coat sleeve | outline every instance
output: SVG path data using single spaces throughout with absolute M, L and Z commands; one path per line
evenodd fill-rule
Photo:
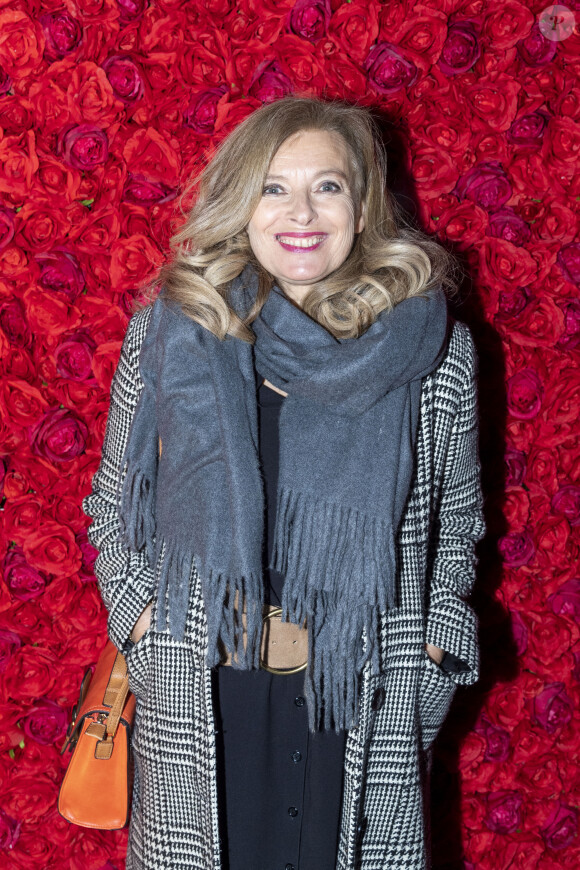
M 118 541 L 120 529 L 117 508 L 117 489 L 121 473 L 121 463 L 133 415 L 142 387 L 138 365 L 140 348 L 150 319 L 151 309 L 146 307 L 131 318 L 122 347 L 120 358 L 112 383 L 110 405 L 100 463 L 92 482 L 92 491 L 83 501 L 84 512 L 93 520 L 88 530 L 88 539 L 98 551 L 94 569 L 103 601 L 108 611 L 108 635 L 118 649 L 123 650 L 137 619 L 153 596 L 154 586 L 154 573 L 144 551 L 136 553 L 128 550 Z
M 472 684 L 479 679 L 479 653 L 476 616 L 468 601 L 475 579 L 476 558 L 475 546 L 485 533 L 480 475 L 481 471 L 478 448 L 478 413 L 476 383 L 477 359 L 472 337 L 466 326 L 456 324 L 460 339 L 463 372 L 461 393 L 445 460 L 439 507 L 433 537 L 432 566 L 427 615 L 426 641 L 446 651 L 447 666 L 442 669 L 457 684 Z

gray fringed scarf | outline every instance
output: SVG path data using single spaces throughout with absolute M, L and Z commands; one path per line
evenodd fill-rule
M 123 464 L 126 471 L 119 502 L 123 542 L 134 550 L 146 548 L 159 573 L 157 629 L 183 639 L 193 563 L 201 576 L 208 626 L 207 666 L 217 666 L 224 646 L 238 656 L 238 668 L 258 668 L 263 594 L 264 493 L 258 458 L 257 374 L 287 392 L 280 416 L 280 460 L 274 549 L 271 567 L 284 574 L 283 619 L 300 624 L 306 618 L 309 634 L 309 660 L 305 683 L 311 728 L 352 728 L 358 723 L 359 678 L 367 660 L 377 669 L 377 613 L 395 605 L 395 538 L 409 491 L 420 405 L 421 379 L 439 365 L 447 344 L 446 300 L 441 290 L 405 300 L 381 316 L 359 339 L 337 340 L 274 288 L 254 323 L 255 345 L 229 337 L 222 341 L 160 297 L 155 303 L 139 361 L 144 386 L 133 419 Z M 247 310 L 256 285 L 238 279 L 231 294 L 238 311 Z M 247 609 L 247 646 L 244 650 L 235 602 L 239 594 Z M 164 448 L 158 461 L 158 437 Z

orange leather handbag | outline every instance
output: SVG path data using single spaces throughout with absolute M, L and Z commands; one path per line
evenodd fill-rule
M 135 698 L 129 691 L 127 667 L 123 656 L 109 640 L 99 659 L 93 675 L 88 670 L 82 681 L 79 701 L 73 710 L 73 716 L 61 753 L 68 751 L 72 754 L 59 794 L 58 807 L 60 814 L 70 822 L 84 827 L 113 830 L 123 828 L 128 822 L 132 781 L 130 735 L 135 709 Z

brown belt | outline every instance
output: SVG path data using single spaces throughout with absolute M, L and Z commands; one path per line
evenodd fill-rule
M 268 605 L 263 608 L 261 645 L 260 656 L 260 668 L 275 674 L 289 674 L 298 672 L 306 668 L 308 656 L 308 633 L 306 627 L 287 622 L 281 622 L 282 608 Z M 222 660 L 221 665 L 231 665 L 232 659 L 231 653 L 227 652 Z M 246 642 L 245 619 L 245 612 L 242 616 L 244 646 Z

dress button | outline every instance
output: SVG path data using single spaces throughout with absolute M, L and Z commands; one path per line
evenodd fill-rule
M 300 751 L 296 751 L 292 753 L 291 757 L 292 761 L 296 764 L 300 762 L 302 758 L 302 755 Z
M 298 707 L 303 707 L 305 704 L 305 698 L 302 696 L 297 696 L 294 701 L 295 705 Z
M 285 866 L 285 870 L 295 870 L 294 864 L 288 863 Z
M 366 831 L 367 825 L 368 825 L 368 821 L 367 817 L 362 817 L 357 827 L 357 832 L 359 839 L 362 839 Z
M 289 816 L 293 818 L 295 818 L 298 814 L 298 809 L 294 806 L 290 806 L 287 811 Z
M 385 689 L 382 687 L 380 687 L 375 690 L 371 702 L 371 707 L 373 711 L 378 712 L 382 707 L 384 703 L 386 695 Z

